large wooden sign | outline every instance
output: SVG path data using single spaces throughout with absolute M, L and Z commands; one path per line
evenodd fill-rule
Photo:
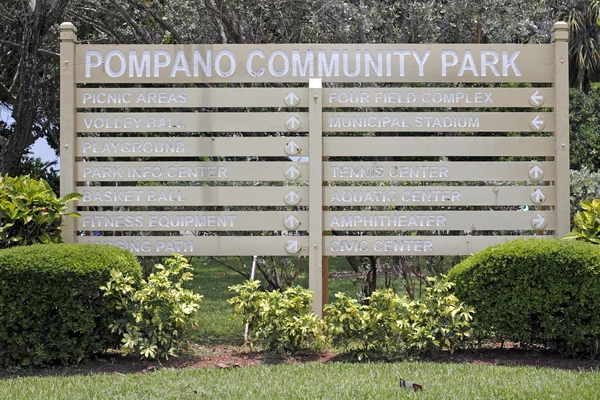
M 309 256 L 309 287 L 316 292 L 314 309 L 321 310 L 322 256 L 463 255 L 519 237 L 562 237 L 569 229 L 569 174 L 567 25 L 556 23 L 552 45 L 481 44 L 432 44 L 310 45 L 77 45 L 74 25 L 66 23 L 61 26 L 61 193 L 80 192 L 83 197 L 76 205 L 83 217 L 65 221 L 64 238 L 69 242 L 114 244 L 142 256 L 182 254 L 209 256 L 260 255 Z

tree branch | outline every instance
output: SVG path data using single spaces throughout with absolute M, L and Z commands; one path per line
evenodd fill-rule
M 21 46 L 19 43 L 3 40 L 0 39 L 0 43 L 10 46 L 14 48 L 20 48 Z M 36 51 L 50 55 L 59 57 L 61 55 L 60 54 L 55 52 L 43 49 L 39 49 Z
M 134 0 L 131 3 L 140 10 L 143 11 L 148 12 L 152 17 L 154 19 L 163 27 L 163 29 L 170 32 L 178 43 L 182 44 L 186 42 L 184 40 L 178 32 L 173 26 L 158 15 L 152 8 L 141 2 Z
M 0 6 L 0 21 L 2 21 L 7 24 L 13 26 L 18 24 L 18 20 L 10 15 L 8 11 L 6 9 L 1 3 Z
M 141 38 L 145 44 L 153 44 L 154 42 L 146 30 L 136 23 L 131 16 L 118 2 L 114 0 L 110 0 L 110 3 L 116 8 L 126 21 L 134 30 Z
M 79 19 L 83 22 L 87 23 L 91 25 L 96 29 L 101 32 L 109 36 L 113 36 L 119 43 L 126 43 L 125 39 L 119 34 L 115 30 L 101 22 L 96 20 L 94 20 L 79 12 L 74 10 L 67 10 L 66 15 L 72 17 Z

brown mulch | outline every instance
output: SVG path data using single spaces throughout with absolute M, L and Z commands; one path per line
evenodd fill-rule
M 160 362 L 146 362 L 132 356 L 123 357 L 117 354 L 108 354 L 75 366 L 58 366 L 41 369 L 12 369 L 0 368 L 0 380 L 18 376 L 62 376 L 100 374 L 118 374 L 145 373 L 164 368 L 234 368 L 264 365 L 277 365 L 305 363 L 353 362 L 349 359 L 331 352 L 297 355 L 293 357 L 280 357 L 267 352 L 256 351 L 246 346 L 222 345 L 194 346 L 187 351 L 185 356 Z M 453 355 L 449 352 L 443 352 L 426 361 L 442 363 L 479 364 L 498 366 L 526 366 L 572 370 L 600 370 L 600 361 L 584 357 L 576 358 L 567 358 L 542 350 L 522 350 L 509 345 L 503 348 L 495 345 L 484 348 L 457 351 Z

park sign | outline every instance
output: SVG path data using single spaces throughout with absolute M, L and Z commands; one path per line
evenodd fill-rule
M 131 250 L 139 256 L 170 255 L 175 252 L 190 256 L 309 256 L 309 287 L 316 292 L 314 309 L 322 309 L 323 256 L 392 256 L 467 255 L 492 245 L 524 237 L 560 237 L 569 231 L 569 166 L 567 25 L 559 22 L 554 27 L 552 45 L 487 44 L 284 44 L 250 45 L 78 45 L 73 24 L 61 25 L 61 193 L 79 192 L 83 197 L 74 205 L 83 217 L 65 221 L 63 237 L 69 242 L 110 244 Z

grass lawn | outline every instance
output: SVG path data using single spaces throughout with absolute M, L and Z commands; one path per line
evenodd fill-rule
M 575 399 L 598 398 L 600 391 L 600 378 L 597 372 L 579 372 L 559 369 L 471 364 L 403 361 L 392 363 L 346 363 L 342 362 L 306 363 L 291 362 L 284 365 L 263 365 L 224 369 L 208 368 L 160 368 L 150 373 L 117 373 L 89 374 L 102 369 L 84 366 L 63 370 L 22 371 L 25 377 L 0 378 L 0 399 L 233 399 L 242 398 L 265 399 L 334 399 L 428 398 L 432 399 L 503 398 L 528 399 L 571 398 Z M 240 320 L 231 317 L 231 308 L 225 301 L 232 296 L 227 286 L 243 282 L 244 278 L 216 262 L 198 258 L 193 260 L 195 280 L 189 285 L 205 296 L 200 313 L 200 328 L 190 332 L 191 340 L 197 344 L 195 353 L 184 358 L 200 358 L 214 350 L 214 345 L 238 345 L 242 343 L 243 327 Z M 330 300 L 338 290 L 353 295 L 361 290 L 354 278 L 330 280 Z M 423 385 L 424 392 L 412 392 L 399 387 L 399 377 Z M 330 261 L 330 272 L 350 271 L 344 259 L 340 258 Z M 302 273 L 296 281 L 306 287 L 306 273 Z M 10 375 L 7 371 L 0 370 L 0 377 Z M 139 367 L 120 371 L 141 371 Z
M 25 400 L 32 399 L 233 399 L 377 399 L 402 398 L 439 399 L 552 399 L 595 399 L 600 391 L 600 375 L 593 372 L 578 372 L 526 367 L 499 367 L 479 365 L 442 364 L 414 362 L 351 364 L 342 363 L 247 367 L 234 369 L 218 369 L 210 368 L 177 370 L 165 369 L 146 374 L 57 377 L 33 377 L 0 381 L 0 398 Z M 421 384 L 425 388 L 421 393 L 399 388 L 399 377 Z

